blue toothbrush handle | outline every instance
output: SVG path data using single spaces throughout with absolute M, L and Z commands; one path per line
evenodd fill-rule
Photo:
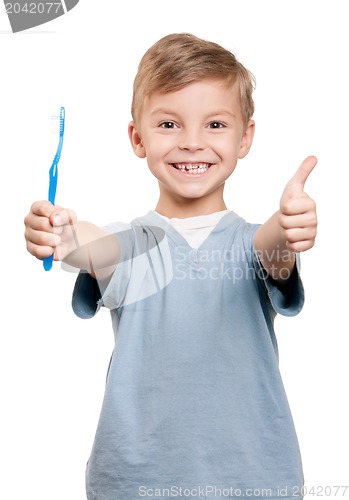
M 53 162 L 49 172 L 49 186 L 48 199 L 54 206 L 56 193 L 58 174 L 58 165 L 59 157 L 56 155 Z M 54 254 L 52 252 L 52 255 L 43 259 L 43 266 L 45 271 L 50 271 L 52 267 Z
M 43 259 L 43 266 L 45 270 L 46 271 L 50 271 L 52 267 L 53 261 L 53 253 L 52 255 Z
M 55 202 L 58 176 L 58 165 L 60 158 L 62 149 L 64 132 L 65 124 L 65 108 L 61 106 L 59 117 L 60 123 L 59 140 L 57 150 L 50 169 L 49 172 L 49 182 L 48 199 L 54 206 Z M 52 252 L 52 255 L 43 259 L 43 266 L 46 271 L 50 271 L 52 267 L 54 254 Z

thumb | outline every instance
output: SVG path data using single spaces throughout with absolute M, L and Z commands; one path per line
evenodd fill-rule
M 63 226 L 68 224 L 71 225 L 77 222 L 77 217 L 74 211 L 57 206 L 55 206 L 55 210 L 51 213 L 50 217 L 50 221 L 53 226 Z
M 284 191 L 283 196 L 287 195 L 288 196 L 296 196 L 301 194 L 304 190 L 305 183 L 308 177 L 315 167 L 317 163 L 317 158 L 313 156 L 309 156 L 303 161 L 297 170 L 292 178 L 288 182 Z

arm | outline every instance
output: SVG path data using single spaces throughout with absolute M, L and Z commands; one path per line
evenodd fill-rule
M 54 260 L 61 261 L 78 268 L 86 270 L 94 277 L 100 280 L 108 279 L 114 271 L 120 256 L 120 249 L 115 237 L 89 222 L 77 221 L 74 212 L 53 205 L 45 200 L 33 204 L 29 213 L 25 219 L 25 236 L 28 251 L 37 258 L 41 259 L 54 253 Z
M 304 191 L 304 186 L 307 179 L 317 162 L 316 157 L 308 157 L 301 165 L 286 186 L 280 201 L 280 209 L 256 231 L 254 238 L 254 246 L 261 263 L 270 276 L 280 284 L 285 284 L 295 266 L 295 252 L 305 251 L 313 247 L 315 241 L 317 226 L 316 207 L 315 203 Z

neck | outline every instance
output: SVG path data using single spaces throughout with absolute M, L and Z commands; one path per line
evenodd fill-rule
M 202 198 L 187 199 L 187 198 L 171 196 L 163 196 L 160 192 L 160 196 L 157 204 L 155 210 L 162 215 L 169 218 L 185 218 L 203 215 L 209 215 L 209 214 L 227 209 L 223 196 L 217 197 L 217 193 L 213 196 L 206 196 Z

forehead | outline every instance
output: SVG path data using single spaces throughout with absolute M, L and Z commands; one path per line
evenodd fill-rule
M 195 111 L 197 114 L 201 111 L 206 112 L 213 112 L 224 109 L 241 115 L 240 94 L 238 83 L 231 84 L 224 80 L 220 80 L 204 79 L 204 80 L 193 82 L 180 89 L 167 92 L 155 91 L 151 93 L 144 99 L 142 107 L 141 114 L 152 115 L 162 111 L 171 110 L 178 112 L 182 111 L 185 112 Z

